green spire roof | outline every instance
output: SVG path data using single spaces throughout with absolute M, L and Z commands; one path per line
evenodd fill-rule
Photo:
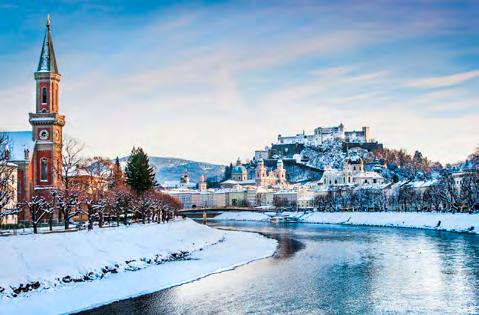
M 58 73 L 58 69 L 55 56 L 52 37 L 50 30 L 50 15 L 47 16 L 46 30 L 39 61 L 37 72 L 45 72 Z

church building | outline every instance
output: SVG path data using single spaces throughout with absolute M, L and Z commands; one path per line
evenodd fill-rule
M 65 117 L 59 113 L 59 85 L 61 77 L 57 65 L 50 26 L 50 18 L 47 17 L 46 29 L 37 69 L 34 73 L 36 102 L 34 112 L 29 114 L 30 131 L 19 131 L 5 132 L 8 142 L 8 162 L 17 165 L 18 185 L 18 201 L 29 200 L 33 195 L 59 187 L 62 182 L 62 129 L 65 124 Z
M 257 186 L 277 186 L 284 187 L 287 185 L 286 176 L 286 171 L 284 168 L 283 161 L 278 159 L 277 166 L 275 171 L 271 170 L 267 172 L 263 159 L 260 159 L 257 164 L 255 176 Z

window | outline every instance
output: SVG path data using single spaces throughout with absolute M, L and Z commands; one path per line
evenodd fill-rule
M 42 103 L 46 104 L 47 102 L 47 90 L 44 86 L 44 88 L 42 88 Z
M 40 161 L 40 181 L 48 181 L 48 162 L 46 158 L 42 158 Z

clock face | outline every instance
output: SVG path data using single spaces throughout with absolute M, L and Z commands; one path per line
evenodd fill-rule
M 42 140 L 47 140 L 49 136 L 49 134 L 48 130 L 44 130 L 46 129 L 42 130 L 39 133 L 39 138 Z

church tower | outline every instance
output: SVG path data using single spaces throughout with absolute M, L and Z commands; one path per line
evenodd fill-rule
M 279 183 L 281 185 L 285 185 L 286 183 L 286 170 L 284 169 L 284 165 L 282 160 L 278 160 L 277 163 L 276 175 Z
M 260 159 L 256 168 L 256 172 L 255 176 L 256 178 L 256 182 L 257 186 L 264 186 L 266 185 L 267 173 L 266 168 L 264 164 L 264 160 L 262 159 Z
M 58 71 L 50 27 L 50 18 L 48 15 L 46 25 L 46 29 L 37 70 L 34 74 L 36 85 L 36 103 L 35 112 L 29 114 L 29 121 L 32 126 L 32 136 L 35 143 L 35 147 L 33 155 L 33 186 L 35 190 L 53 188 L 61 185 L 62 173 L 61 152 L 62 154 L 62 129 L 65 123 L 65 116 L 59 114 L 59 84 L 61 76 Z

